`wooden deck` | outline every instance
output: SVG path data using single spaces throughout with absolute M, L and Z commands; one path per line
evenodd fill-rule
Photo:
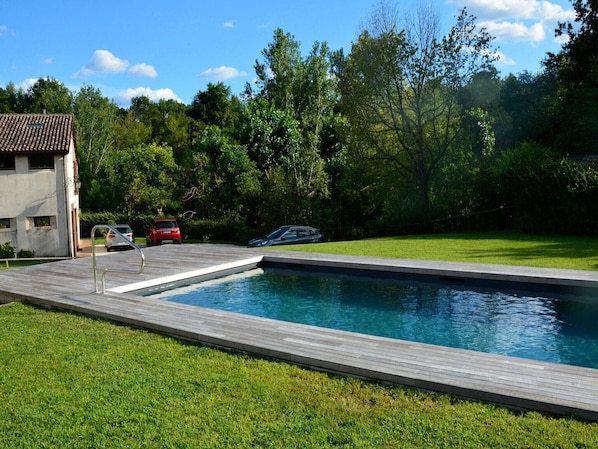
M 443 277 L 518 281 L 590 288 L 598 288 L 598 273 L 593 272 L 512 267 L 297 253 L 286 251 L 266 251 L 223 245 L 200 244 L 196 245 L 170 245 L 145 249 L 146 267 L 141 275 L 108 273 L 106 279 L 108 292 L 104 295 L 95 293 L 91 257 L 8 270 L 0 273 L 0 303 L 22 300 L 45 306 L 70 310 L 206 344 L 249 352 L 319 369 L 473 399 L 501 404 L 513 408 L 576 416 L 580 419 L 598 421 L 598 370 L 495 355 L 364 335 L 248 316 L 146 298 L 123 292 L 129 284 L 152 285 L 157 278 L 174 280 L 180 273 L 205 271 L 214 266 L 263 257 L 290 262 L 299 260 L 304 264 L 332 265 L 400 272 L 415 275 L 430 273 Z M 98 268 L 119 267 L 134 270 L 138 269 L 139 255 L 132 251 L 97 255 Z

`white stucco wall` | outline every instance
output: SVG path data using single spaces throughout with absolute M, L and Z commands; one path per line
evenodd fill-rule
M 74 255 L 73 250 L 78 244 L 73 237 L 71 218 L 73 209 L 78 212 L 78 196 L 75 192 L 74 152 L 74 148 L 69 155 L 54 155 L 54 169 L 29 169 L 28 156 L 16 156 L 15 161 L 15 170 L 0 170 L 0 218 L 11 218 L 11 229 L 0 229 L 0 244 L 11 241 L 17 252 L 22 249 L 35 251 L 35 257 L 68 257 Z M 47 217 L 52 217 L 51 226 L 34 226 L 34 217 Z M 78 236 L 78 222 L 75 228 Z

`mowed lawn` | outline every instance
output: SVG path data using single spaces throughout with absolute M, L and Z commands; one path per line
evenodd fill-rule
M 285 363 L 204 347 L 141 330 L 69 313 L 51 311 L 23 304 L 0 305 L 0 448 L 390 448 L 598 448 L 598 424 L 508 410 L 498 406 L 467 401 L 441 395 L 316 372 Z M 294 247 L 301 249 L 341 252 L 340 246 L 352 247 L 351 254 L 417 258 L 427 252 L 430 259 L 506 263 L 545 266 L 558 255 L 567 268 L 596 269 L 596 240 L 586 239 L 578 247 L 574 239 L 529 238 L 504 239 L 502 252 L 497 238 L 486 234 L 479 237 L 467 236 L 446 236 L 409 237 Z M 574 263 L 573 247 L 584 250 L 579 263 Z
M 542 236 L 501 232 L 490 233 L 448 234 L 392 237 L 342 242 L 329 242 L 317 244 L 275 247 L 279 249 L 329 253 L 428 260 L 467 262 L 584 270 L 598 270 L 598 238 L 584 237 Z

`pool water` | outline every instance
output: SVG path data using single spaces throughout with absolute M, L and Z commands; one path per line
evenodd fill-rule
M 256 269 L 250 271 L 168 291 L 153 296 L 171 301 L 273 319 L 424 343 L 593 368 L 598 368 L 598 308 L 592 300 L 578 300 L 547 294 L 512 292 L 415 282 L 379 280 L 326 274 L 320 275 Z

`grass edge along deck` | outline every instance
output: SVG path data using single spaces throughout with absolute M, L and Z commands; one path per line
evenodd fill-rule
M 598 370 L 443 347 L 321 328 L 139 297 L 129 293 L 117 293 L 118 289 L 137 283 L 139 276 L 116 274 L 107 278 L 109 293 L 103 295 L 94 293 L 90 259 L 81 259 L 9 270 L 0 274 L 0 303 L 23 300 L 47 307 L 55 307 L 150 330 L 199 343 L 247 352 L 327 371 L 498 404 L 517 409 L 532 410 L 559 415 L 571 415 L 585 420 L 598 421 Z M 463 264 L 286 252 L 261 251 L 229 246 L 200 244 L 149 248 L 145 250 L 147 262 L 141 283 L 151 283 L 163 277 L 180 277 L 181 273 L 208 272 L 216 267 L 257 262 L 266 259 L 282 262 L 366 267 L 411 273 L 490 278 L 587 287 L 598 286 L 598 274 L 587 272 Z M 99 257 L 102 264 L 135 264 L 134 258 L 128 252 Z

